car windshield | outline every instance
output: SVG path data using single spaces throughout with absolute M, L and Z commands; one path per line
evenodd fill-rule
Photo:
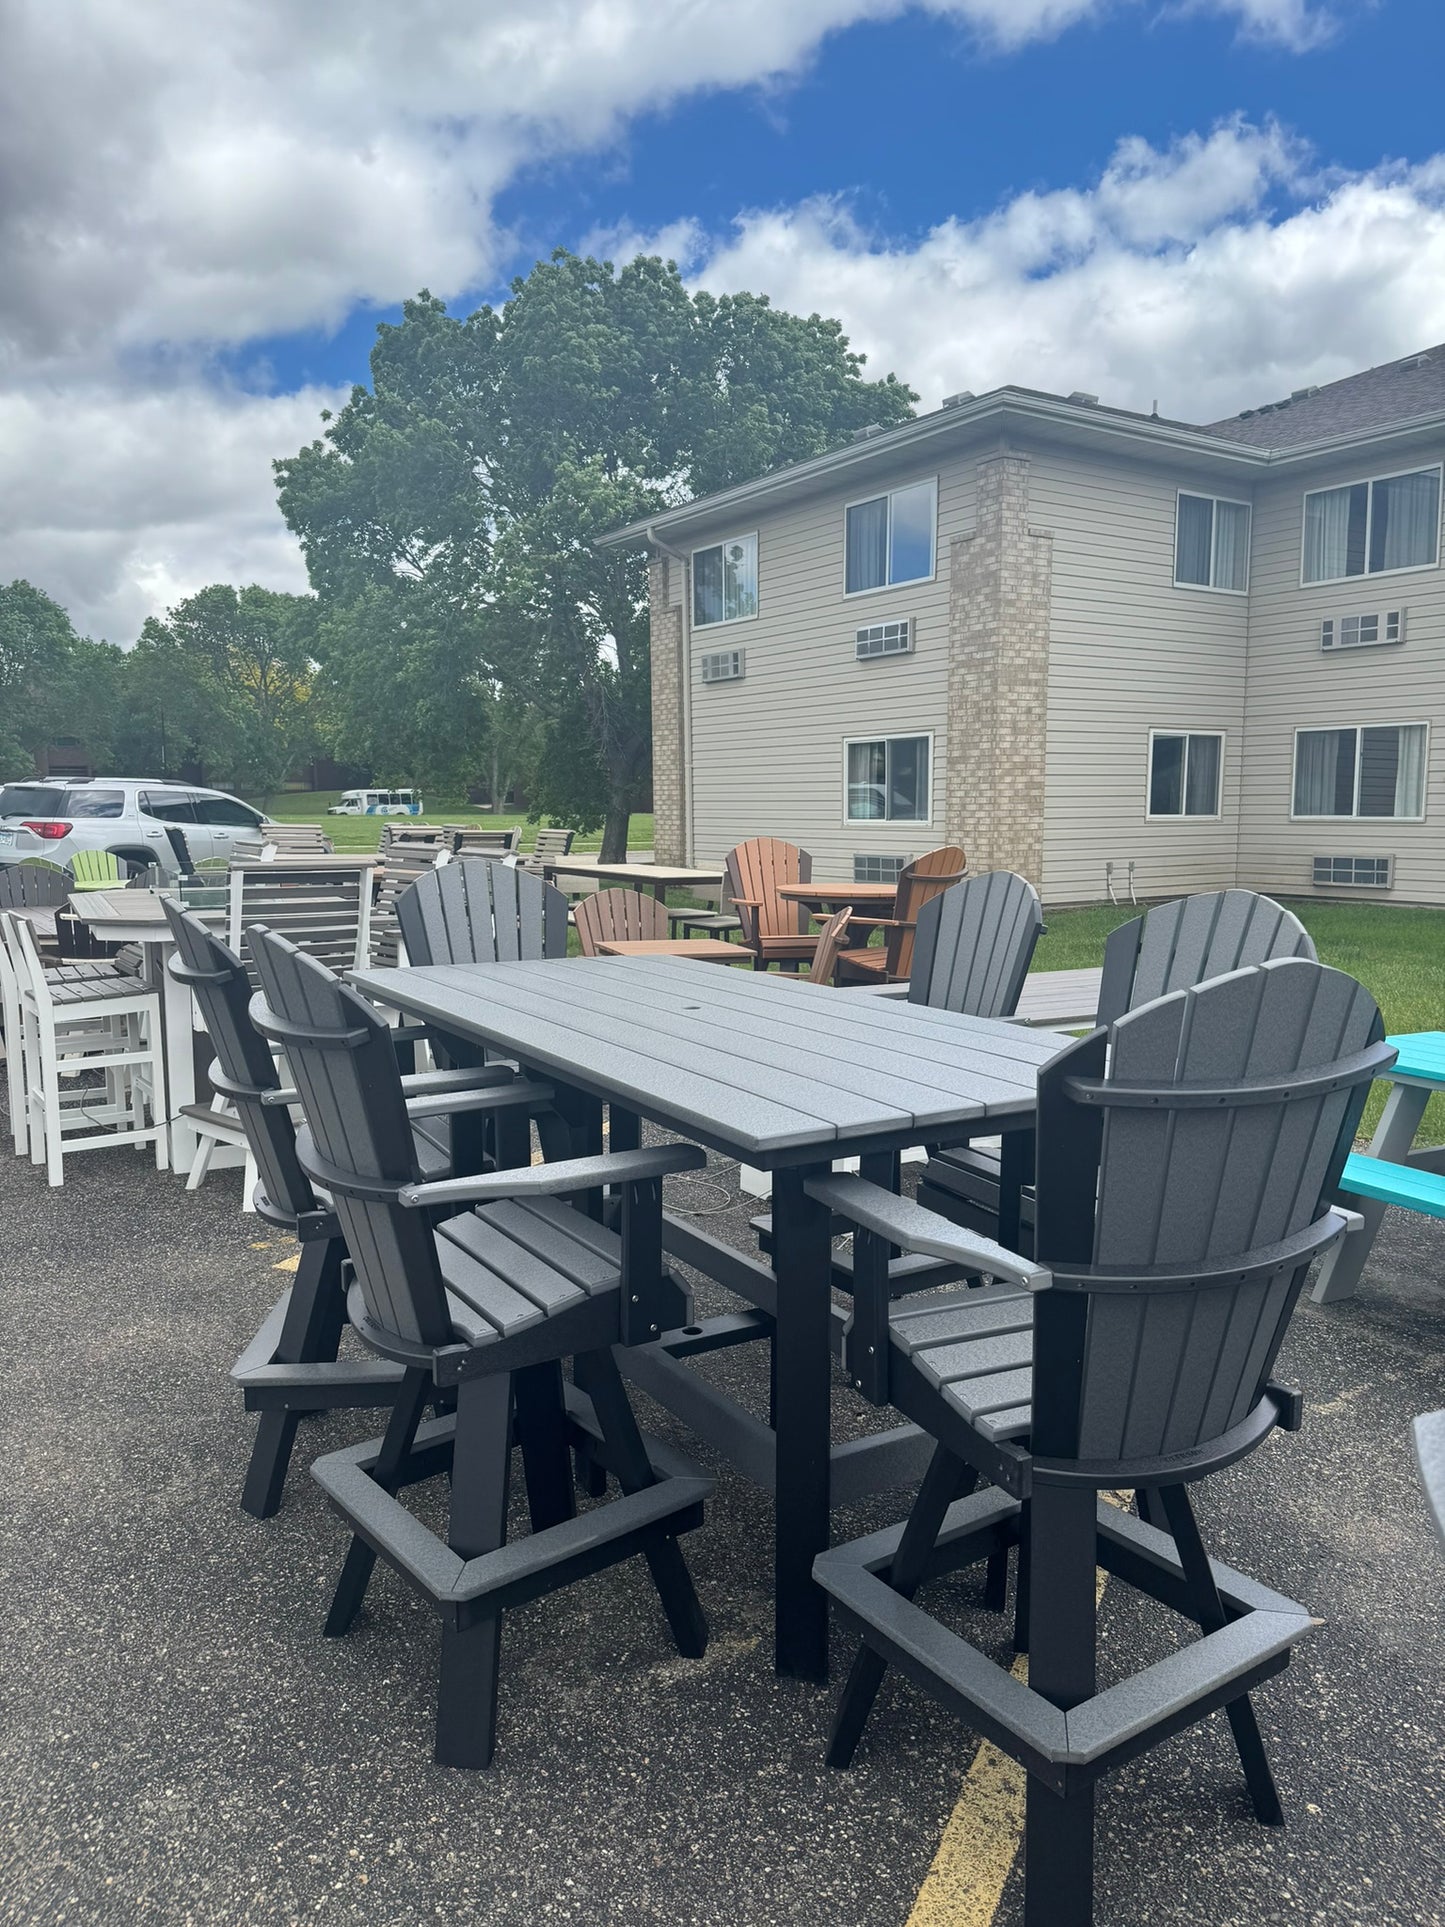
M 64 814 L 74 819 L 97 818 L 118 818 L 123 814 L 124 794 L 120 789 L 88 788 L 70 792 L 64 800 Z
M 0 788 L 0 817 L 11 817 L 44 819 L 58 816 L 65 792 L 57 787 L 32 784 L 8 784 Z

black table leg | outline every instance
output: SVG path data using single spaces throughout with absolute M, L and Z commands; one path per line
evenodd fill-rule
M 829 1350 L 831 1251 L 829 1212 L 804 1193 L 804 1179 L 826 1173 L 825 1166 L 775 1172 L 773 1184 L 774 1268 L 777 1279 L 775 1475 L 775 1669 L 781 1675 L 823 1682 L 827 1679 L 827 1611 L 825 1595 L 812 1579 L 813 1560 L 829 1544 L 830 1476 L 830 1354 Z
M 998 1211 L 998 1242 L 1007 1250 L 1018 1251 L 1021 1232 L 1021 1190 L 1034 1180 L 1035 1134 L 1031 1128 L 1026 1130 L 1005 1130 L 1001 1135 Z

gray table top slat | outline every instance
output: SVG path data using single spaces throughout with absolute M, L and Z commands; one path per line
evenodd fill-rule
M 901 1141 L 986 1117 L 1025 1114 L 1034 1106 L 1036 1069 L 1066 1041 L 999 1024 L 867 999 L 856 1000 L 760 976 L 742 1005 L 713 988 L 740 975 L 683 962 L 630 959 L 579 960 L 357 972 L 353 981 L 381 1002 L 514 1053 L 558 1077 L 754 1163 L 797 1162 L 797 1153 L 816 1146 L 822 1156 L 841 1156 L 879 1136 Z M 779 1068 L 776 1048 L 761 1062 L 735 1048 L 746 1025 L 764 1020 L 794 1022 L 805 1000 L 820 1011 L 799 1061 L 828 1057 L 836 1083 Z M 847 1075 L 851 1052 L 875 1059 L 879 1047 L 890 1048 L 895 1068 L 904 1056 L 928 1062 L 927 1083 L 895 1075 L 890 1100 L 861 1094 L 867 1076 Z M 982 1070 L 978 1050 L 996 1036 L 1000 1056 Z M 615 1008 L 613 985 L 628 984 L 625 1012 Z
M 817 1082 L 857 1097 L 896 1107 L 921 1125 L 935 1120 L 932 1113 L 919 1095 L 935 1090 L 941 1119 L 956 1116 L 957 1093 L 947 1080 L 936 1075 L 937 1061 L 932 1053 L 883 1048 L 881 1042 L 854 1042 L 842 1057 L 824 1016 L 817 1027 L 799 1027 L 794 1009 L 774 1008 L 775 998 L 747 1012 L 746 1028 L 730 1027 L 722 1052 L 737 1061 L 726 1068 L 733 1077 L 741 1064 L 754 1064 L 767 1074 L 769 1089 L 779 1076 L 803 1092 Z M 676 1038 L 686 1051 L 676 1060 L 691 1065 L 697 1061 L 695 1006 L 692 980 L 682 987 L 671 977 L 648 985 L 648 1023 L 659 1039 Z M 627 981 L 597 978 L 578 992 L 578 1003 L 605 1019 L 608 1015 L 635 1025 L 638 991 L 630 973 Z M 998 1060 L 976 1050 L 952 1051 L 952 1065 L 977 1070 L 976 1093 L 982 1099 L 1008 1103 L 1016 1098 L 1018 1078 L 1012 1065 L 1000 1076 Z

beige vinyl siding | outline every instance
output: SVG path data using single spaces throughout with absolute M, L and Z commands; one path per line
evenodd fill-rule
M 1176 491 L 1249 500 L 1249 487 L 1126 459 L 1039 448 L 1030 450 L 1030 525 L 1053 532 L 1053 579 L 1049 671 L 1043 897 L 1056 903 L 1096 900 L 1106 895 L 1105 862 L 1113 860 L 1121 892 L 1132 859 L 1136 893 L 1153 898 L 1234 883 L 1249 603 L 1244 595 L 1173 585 Z M 1214 818 L 1148 819 L 1148 763 L 1150 730 L 1222 732 L 1221 814 Z
M 911 465 L 878 480 L 699 537 L 706 542 L 757 529 L 759 613 L 755 619 L 693 629 L 690 637 L 691 853 L 698 863 L 717 861 L 738 841 L 754 835 L 778 835 L 811 851 L 815 875 L 851 879 L 854 853 L 914 856 L 942 841 L 948 645 L 947 543 L 973 520 L 973 463 Z M 850 597 L 844 595 L 844 503 L 934 476 L 939 480 L 935 579 Z M 843 763 L 845 738 L 923 735 L 933 735 L 931 823 L 844 823 Z M 859 663 L 853 651 L 857 627 L 906 618 L 914 619 L 914 653 Z M 715 648 L 745 648 L 745 679 L 703 687 L 697 658 Z
M 1311 893 L 1314 855 L 1395 856 L 1395 885 L 1382 900 L 1445 903 L 1445 571 L 1437 568 L 1358 577 L 1305 587 L 1300 585 L 1304 493 L 1441 461 L 1444 446 L 1404 456 L 1347 459 L 1306 475 L 1272 478 L 1257 487 L 1239 880 L 1250 887 L 1281 893 Z M 1419 722 L 1430 724 L 1424 821 L 1291 819 L 1294 730 Z M 1321 618 L 1405 608 L 1406 639 L 1402 644 L 1324 653 L 1318 645 Z M 1320 894 L 1382 898 L 1382 892 L 1329 890 Z

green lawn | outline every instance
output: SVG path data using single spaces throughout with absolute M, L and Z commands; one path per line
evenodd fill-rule
M 1314 937 L 1321 961 L 1349 972 L 1369 989 L 1380 1005 L 1388 1032 L 1397 1034 L 1445 1028 L 1445 910 L 1289 899 L 1288 905 Z M 1107 934 L 1139 912 L 1131 907 L 1106 905 L 1048 913 L 1048 930 L 1037 950 L 1035 968 L 1060 969 L 1098 966 Z M 1432 1098 L 1421 1133 L 1421 1142 L 1445 1142 L 1445 1098 Z M 1363 1129 L 1371 1131 L 1384 1101 L 1384 1087 L 1377 1087 L 1367 1108 Z
M 522 849 L 531 849 L 538 826 L 527 822 L 524 814 L 486 811 L 442 799 L 418 818 L 334 817 L 327 814 L 329 806 L 340 800 L 341 791 L 303 793 L 288 792 L 265 799 L 251 799 L 274 819 L 287 822 L 321 824 L 338 852 L 366 853 L 377 849 L 383 825 L 389 821 L 425 824 L 463 824 L 502 829 L 522 827 Z M 649 814 L 633 814 L 628 841 L 633 852 L 652 848 L 654 818 Z M 577 836 L 573 846 L 578 852 L 600 849 L 601 830 Z

